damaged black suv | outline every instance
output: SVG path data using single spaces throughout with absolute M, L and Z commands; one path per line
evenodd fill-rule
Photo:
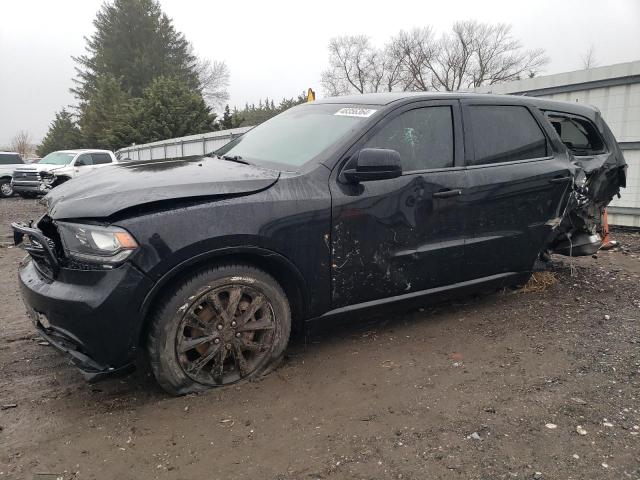
M 390 93 L 331 98 L 295 107 L 260 125 L 208 157 L 127 163 L 105 168 L 102 175 L 71 180 L 47 195 L 48 213 L 34 223 L 13 225 L 16 241 L 29 253 L 19 270 L 23 299 L 38 331 L 93 379 L 128 370 L 140 350 L 146 351 L 157 380 L 167 391 L 179 394 L 250 379 L 273 367 L 286 349 L 292 325 L 404 301 L 422 303 L 465 293 L 526 282 L 537 257 L 553 252 L 571 255 L 589 255 L 600 247 L 599 227 L 602 210 L 625 184 L 625 162 L 614 137 L 596 109 L 582 105 L 519 97 L 464 94 L 420 94 Z

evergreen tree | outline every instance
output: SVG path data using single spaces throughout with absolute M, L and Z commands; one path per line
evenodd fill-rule
M 276 108 L 273 99 L 266 98 L 264 101 L 260 100 L 258 106 L 246 104 L 244 110 L 239 111 L 236 107 L 232 115 L 234 128 L 241 126 L 255 126 L 284 111 L 292 107 L 306 102 L 306 95 L 304 92 L 295 98 L 283 99 Z
M 225 107 L 222 118 L 219 123 L 220 123 L 220 128 L 224 130 L 225 129 L 229 129 L 234 128 L 234 124 L 232 114 L 231 114 L 229 105 L 227 104 Z
M 137 141 L 139 137 L 136 130 L 135 123 L 136 106 L 134 101 L 128 93 L 124 91 L 119 80 L 112 76 L 107 74 L 96 79 L 96 84 L 90 97 L 80 107 L 80 118 L 79 123 L 81 130 L 84 144 L 93 148 L 102 148 L 114 150 Z
M 36 150 L 37 154 L 42 157 L 52 152 L 57 150 L 78 148 L 81 144 L 81 138 L 80 131 L 69 112 L 63 109 L 56 113 L 54 119 L 51 123 L 48 131 L 41 143 Z
M 158 2 L 154 0 L 114 0 L 113 3 L 105 3 L 99 11 L 93 23 L 96 31 L 87 41 L 86 54 L 73 59 L 78 63 L 76 86 L 72 91 L 78 98 L 81 104 L 88 101 L 97 89 L 100 78 L 108 75 L 120 79 L 122 89 L 133 97 L 140 97 L 143 91 L 156 77 L 163 76 L 175 78 L 184 82 L 189 88 L 200 91 L 196 58 L 191 52 L 191 46 L 181 33 L 175 30 L 170 19 L 162 11 Z
M 153 81 L 151 85 L 144 90 L 143 95 L 136 103 L 137 127 L 140 137 L 139 141 L 143 143 L 150 142 L 193 134 L 209 132 L 216 129 L 215 116 L 205 102 L 200 93 L 188 87 L 184 82 L 179 79 L 164 77 L 159 77 Z

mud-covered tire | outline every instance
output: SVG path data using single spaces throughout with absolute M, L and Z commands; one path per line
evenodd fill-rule
M 283 290 L 276 280 L 264 271 L 249 265 L 239 264 L 230 264 L 206 268 L 181 281 L 172 292 L 167 292 L 165 299 L 153 312 L 147 341 L 147 353 L 150 366 L 160 386 L 171 394 L 180 395 L 228 385 L 256 378 L 279 363 L 288 343 L 291 329 L 291 317 L 289 303 Z M 215 338 L 189 349 L 189 345 L 211 337 Z M 195 370 L 211 354 L 215 356 L 196 371 Z M 259 302 L 261 306 L 246 321 L 246 318 Z M 246 356 L 253 356 L 248 360 L 237 360 Z M 238 352 L 245 346 L 252 349 Z M 222 357 L 222 349 L 228 357 Z

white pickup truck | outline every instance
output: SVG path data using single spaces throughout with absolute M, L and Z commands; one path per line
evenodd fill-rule
M 13 195 L 13 191 L 11 183 L 13 173 L 16 168 L 24 165 L 24 162 L 19 153 L 13 152 L 0 152 L 0 197 L 10 197 Z
M 50 153 L 36 164 L 20 166 L 14 170 L 11 184 L 14 191 L 24 197 L 32 197 L 45 194 L 54 187 L 72 178 L 92 172 L 102 167 L 118 163 L 117 159 L 113 152 L 106 150 L 82 149 L 80 150 L 63 150 Z

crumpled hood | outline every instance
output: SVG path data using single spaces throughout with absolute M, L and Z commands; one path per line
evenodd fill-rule
M 55 188 L 44 198 L 49 207 L 49 215 L 54 219 L 87 218 L 104 218 L 128 208 L 173 200 L 204 198 L 253 193 L 268 188 L 276 182 L 281 173 L 269 169 L 206 157 L 192 159 L 130 162 L 101 168 L 91 173 L 71 180 Z

